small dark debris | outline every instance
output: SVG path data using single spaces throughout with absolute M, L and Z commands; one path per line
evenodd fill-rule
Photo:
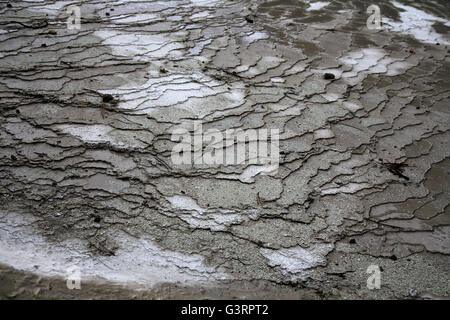
M 146 206 L 148 202 L 147 200 L 143 200 L 141 204 L 142 206 Z
M 254 23 L 255 17 L 254 15 L 249 15 L 245 17 L 245 20 L 249 23 Z
M 397 259 L 396 255 L 393 255 L 388 258 L 394 261 L 398 260 Z
M 356 240 L 354 239 L 350 239 L 349 242 L 351 244 L 355 244 L 356 242 Z
M 10 156 L 11 160 L 16 161 L 17 159 L 17 157 L 13 155 Z
M 409 52 L 411 53 L 415 53 L 414 49 L 412 48 L 410 48 Z
M 102 97 L 103 102 L 108 103 L 112 102 L 114 99 L 114 97 L 112 95 L 108 94 L 103 94 Z
M 12 8 L 12 6 L 9 2 L 7 5 L 8 8 Z
M 94 218 L 94 222 L 97 223 L 99 223 L 101 221 L 101 217 L 99 216 L 95 216 Z
M 47 32 L 52 35 L 57 35 L 57 32 L 53 29 L 51 29 Z
M 106 12 L 106 16 L 110 16 L 110 13 L 108 12 Z
M 382 273 L 384 270 L 382 266 L 379 267 L 379 268 Z
M 42 47 L 47 47 L 47 44 L 46 43 L 42 43 L 41 46 Z
M 417 295 L 417 290 L 413 289 L 410 289 L 409 291 L 409 295 L 412 297 L 416 297 Z
M 159 69 L 161 73 L 167 73 L 167 70 L 162 66 L 161 65 Z
M 52 186 L 57 186 L 57 182 L 53 181 L 52 184 Z
M 325 73 L 324 75 L 324 79 L 328 80 L 332 80 L 335 79 L 335 75 L 332 73 Z
M 439 44 L 441 43 L 436 43 L 437 46 L 441 45 Z
M 386 163 L 386 168 L 393 174 L 397 176 L 405 179 L 409 181 L 409 178 L 403 174 L 404 172 L 404 167 L 408 166 L 407 165 L 403 163 Z

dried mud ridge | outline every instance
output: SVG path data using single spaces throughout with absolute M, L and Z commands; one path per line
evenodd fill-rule
M 449 9 L 446 1 L 429 2 L 421 7 L 399 2 L 380 2 L 385 29 L 379 32 L 366 29 L 366 1 L 335 1 L 320 8 L 298 1 L 197 1 L 82 1 L 81 30 L 66 29 L 68 1 L 13 2 L 0 4 L 0 178 L 0 289 L 2 297 L 71 297 L 212 298 L 216 297 L 327 298 L 436 298 L 448 296 L 449 289 L 450 77 L 448 27 Z M 281 164 L 276 175 L 258 174 L 266 168 L 251 166 L 229 166 L 176 168 L 171 162 L 170 130 L 200 119 L 204 128 L 280 129 Z M 82 291 L 71 291 L 63 286 L 67 266 L 78 265 L 82 272 Z M 416 39 L 409 19 L 412 10 L 423 10 L 436 19 L 431 23 L 418 22 L 422 33 Z M 366 289 L 366 268 L 372 264 L 381 266 L 381 290 Z

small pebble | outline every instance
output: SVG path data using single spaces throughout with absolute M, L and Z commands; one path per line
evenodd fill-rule
M 249 23 L 254 23 L 254 17 L 253 15 L 249 15 L 245 17 L 245 20 Z
M 329 80 L 335 79 L 335 75 L 332 73 L 325 73 L 324 75 L 324 79 Z
M 161 73 L 167 73 L 167 71 L 162 65 L 159 69 Z
M 108 103 L 113 101 L 114 99 L 112 95 L 108 94 L 103 94 L 102 97 L 103 102 Z

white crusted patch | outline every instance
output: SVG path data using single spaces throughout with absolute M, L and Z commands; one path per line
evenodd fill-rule
M 259 40 L 266 39 L 270 38 L 269 37 L 268 34 L 267 34 L 263 32 L 254 32 L 242 38 L 245 44 L 250 44 Z
M 75 136 L 88 143 L 109 143 L 117 147 L 145 148 L 152 140 L 153 138 L 149 132 L 143 134 L 145 136 L 138 135 L 142 141 L 136 138 L 136 134 L 132 135 L 120 130 L 116 130 L 110 126 L 97 124 L 98 125 L 81 125 L 71 124 L 69 125 L 57 125 L 55 128 L 65 133 Z
M 316 11 L 321 9 L 329 5 L 331 3 L 329 2 L 317 1 L 319 2 L 315 2 L 309 3 L 309 7 L 305 10 L 310 11 Z
M 363 108 L 363 107 L 356 103 L 347 101 L 345 101 L 342 103 L 343 107 L 352 112 L 355 112 Z
M 240 89 L 238 84 L 234 87 L 239 87 L 230 91 L 226 84 L 213 79 L 199 71 L 194 71 L 193 73 L 185 74 L 158 75 L 150 78 L 144 83 L 139 85 L 135 84 L 126 85 L 116 89 L 110 90 L 102 90 L 101 93 L 109 94 L 120 95 L 119 108 L 130 110 L 138 114 L 150 114 L 157 108 L 167 108 L 171 107 L 186 111 L 194 115 L 200 119 L 212 112 L 225 109 L 236 107 L 244 103 L 244 88 Z M 171 112 L 168 116 L 174 121 L 179 120 L 178 114 Z
M 321 129 L 314 131 L 314 139 L 327 139 L 332 138 L 335 136 L 333 131 L 329 129 Z
M 134 283 L 143 286 L 152 286 L 164 282 L 194 282 L 226 279 L 230 277 L 215 268 L 204 266 L 202 255 L 194 254 L 186 254 L 161 248 L 148 238 L 134 238 L 122 232 L 113 235 L 119 247 L 114 256 L 99 257 L 91 256 L 86 250 L 87 242 L 77 239 L 71 239 L 56 243 L 50 243 L 37 233 L 34 228 L 37 218 L 30 215 L 0 211 L 0 262 L 8 265 L 16 269 L 35 273 L 44 276 L 66 277 L 68 267 L 77 266 L 81 272 L 81 287 L 84 280 L 105 280 L 120 283 Z
M 219 174 L 216 176 L 218 179 L 237 180 L 246 183 L 251 183 L 255 182 L 254 178 L 258 175 L 272 175 L 278 173 L 279 166 L 276 162 L 275 164 L 255 165 L 250 165 L 244 169 L 241 174 Z
M 379 73 L 385 73 L 389 76 L 393 76 L 398 75 L 413 67 L 404 60 L 391 58 L 385 50 L 378 48 L 365 48 L 360 50 L 351 52 L 338 60 L 348 66 L 352 66 L 351 70 L 342 73 L 342 77 L 351 84 L 356 84 L 363 80 L 368 74 Z
M 275 77 L 270 79 L 272 81 L 270 82 L 277 83 L 283 83 L 286 81 L 282 78 L 278 77 Z
M 105 31 L 95 31 L 93 35 L 103 39 L 102 43 L 110 47 L 115 55 L 135 57 L 133 59 L 142 59 L 147 61 L 153 58 L 166 58 L 172 56 L 178 56 L 179 54 L 177 50 L 184 48 L 184 45 L 171 37 L 155 34 L 144 34 L 121 32 L 109 30 Z
M 159 15 L 146 13 L 144 14 L 127 15 L 123 16 L 115 17 L 113 21 L 116 23 L 124 24 L 137 23 L 141 23 L 153 21 L 159 17 L 157 16 Z
M 193 5 L 196 6 L 202 7 L 203 6 L 207 6 L 205 7 L 211 6 L 215 6 L 221 1 L 219 0 L 190 0 Z
M 176 216 L 178 217 L 193 227 L 197 228 L 208 229 L 215 231 L 225 230 L 228 226 L 242 223 L 250 219 L 255 220 L 258 216 L 258 211 L 253 209 L 249 210 L 236 210 L 214 209 L 206 209 L 199 206 L 194 199 L 187 196 L 175 195 L 176 196 L 166 197 L 166 198 L 170 203 L 172 208 L 177 209 Z
M 326 261 L 325 257 L 334 247 L 330 244 L 315 244 L 307 248 L 298 247 L 284 248 L 276 250 L 262 248 L 260 251 L 262 255 L 269 259 L 269 265 L 273 267 L 280 267 L 286 275 L 291 275 L 292 280 L 303 279 L 307 278 L 308 274 L 307 270 L 320 265 L 325 265 Z
M 208 40 L 200 41 L 196 42 L 195 46 L 193 48 L 189 49 L 189 53 L 193 55 L 198 55 L 203 50 L 204 46 L 210 44 L 212 41 L 212 39 L 206 39 Z
M 434 31 L 433 26 L 436 22 L 443 23 L 445 26 L 450 27 L 450 21 L 432 15 L 408 5 L 404 5 L 396 1 L 392 1 L 393 5 L 398 8 L 401 9 L 399 13 L 401 21 L 397 22 L 387 18 L 382 18 L 382 22 L 385 28 L 388 28 L 392 31 L 400 32 L 405 34 L 409 34 L 413 36 L 418 40 L 427 43 L 439 43 L 448 45 L 450 42 L 442 35 Z
M 176 209 L 195 211 L 201 214 L 202 214 L 206 211 L 199 206 L 198 205 L 195 200 L 187 196 L 176 195 L 171 197 L 167 197 L 167 199 L 171 204 L 172 207 Z

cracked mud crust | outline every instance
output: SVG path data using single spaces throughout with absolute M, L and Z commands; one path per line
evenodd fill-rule
M 293 0 L 272 1 L 214 0 L 154 1 L 42 1 L 0 2 L 0 298 L 133 298 L 156 299 L 184 298 L 401 299 L 436 299 L 449 297 L 450 255 L 450 57 L 449 52 L 450 8 L 447 1 L 376 1 L 381 10 L 383 30 L 370 30 L 366 27 L 368 0 L 316 2 Z M 201 120 L 204 129 L 279 129 L 280 163 L 277 173 L 265 174 L 263 165 L 177 167 L 171 160 L 171 132 L 180 126 L 192 130 L 193 120 Z M 381 271 L 381 288 L 373 291 L 366 287 L 368 266 L 377 264 Z M 69 290 L 66 286 L 67 267 L 80 267 L 82 290 Z M 66 25 L 69 5 L 81 5 L 81 29 L 68 29 Z

